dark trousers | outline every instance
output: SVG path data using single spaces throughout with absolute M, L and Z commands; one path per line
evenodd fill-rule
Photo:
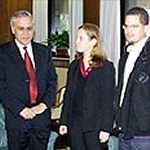
M 150 148 L 150 136 L 134 136 L 134 138 L 132 139 L 124 139 L 124 135 L 122 134 L 120 134 L 119 137 L 119 150 L 149 150 Z
M 76 120 L 73 124 L 73 125 L 70 131 L 71 140 L 71 144 L 72 150 L 102 150 L 101 146 L 103 146 L 100 144 L 99 137 L 99 132 L 97 131 L 84 132 L 82 131 L 81 122 L 76 122 Z
M 11 130 L 7 131 L 8 141 L 8 149 L 11 150 L 46 150 L 47 148 L 47 146 L 50 134 L 50 128 L 49 127 L 45 128 L 36 130 L 35 129 L 21 130 L 23 131 L 19 130 Z

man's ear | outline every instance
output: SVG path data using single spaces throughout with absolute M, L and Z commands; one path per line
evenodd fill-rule
M 147 36 L 148 34 L 150 37 L 150 25 L 145 25 L 144 29 Z
M 15 34 L 14 27 L 11 26 L 11 30 L 12 34 Z

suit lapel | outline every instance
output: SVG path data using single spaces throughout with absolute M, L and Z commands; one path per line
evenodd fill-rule
M 16 44 L 15 43 L 14 41 L 11 46 L 11 50 L 10 54 L 14 60 L 19 69 L 17 70 L 20 70 L 24 73 L 22 74 L 27 74 L 25 67 L 24 61 L 22 57 Z
M 42 52 L 41 49 L 38 48 L 34 42 L 32 42 L 32 46 L 34 59 L 35 63 L 36 71 L 36 75 L 38 75 L 38 72 L 40 71 L 41 61 L 42 63 L 41 58 L 43 58 L 42 56 Z
M 119 63 L 118 77 L 118 83 L 117 88 L 118 86 L 119 91 L 121 91 L 123 85 L 124 73 L 125 64 L 129 54 L 128 52 L 124 52 L 124 54 L 123 54 Z

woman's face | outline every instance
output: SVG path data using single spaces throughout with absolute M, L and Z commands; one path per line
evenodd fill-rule
M 79 52 L 84 53 L 89 51 L 89 52 L 93 49 L 93 45 L 94 46 L 92 41 L 88 35 L 87 34 L 85 30 L 83 29 L 79 29 L 77 32 L 76 44 L 76 48 L 77 52 Z

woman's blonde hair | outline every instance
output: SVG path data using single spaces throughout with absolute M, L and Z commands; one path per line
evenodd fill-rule
M 97 41 L 92 51 L 91 52 L 91 65 L 94 66 L 99 66 L 99 64 L 101 64 L 106 58 L 106 54 L 104 50 L 103 51 L 102 41 L 102 37 L 98 26 L 94 24 L 90 23 L 86 23 L 84 24 L 78 28 L 78 30 L 81 29 L 83 29 L 91 40 L 93 39 L 97 39 L 95 40 Z

